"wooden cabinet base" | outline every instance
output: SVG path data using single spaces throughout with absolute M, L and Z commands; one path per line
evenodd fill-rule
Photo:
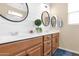
M 48 56 L 51 55 L 51 35 L 48 35 L 44 36 L 44 56 Z
M 51 43 L 52 41 L 52 47 L 51 45 L 52 51 L 52 53 L 56 51 L 56 50 L 59 46 L 59 33 L 56 33 L 52 35 L 52 39 Z
M 55 34 L 46 35 L 39 37 L 29 39 L 25 40 L 21 40 L 21 41 L 14 42 L 3 44 L 0 45 L 0 56 L 50 56 L 52 51 L 52 54 L 59 46 L 59 33 L 55 33 Z

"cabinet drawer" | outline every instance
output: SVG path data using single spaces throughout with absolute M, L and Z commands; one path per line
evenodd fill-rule
M 44 37 L 44 41 L 51 40 L 51 35 L 45 35 Z
M 28 56 L 42 56 L 43 54 L 42 44 L 40 44 L 38 45 L 33 47 L 27 50 L 26 51 Z
M 53 36 L 51 37 L 59 37 L 59 33 L 55 33 L 51 35 Z
M 42 43 L 42 41 L 43 37 L 38 37 L 34 38 L 23 41 L 18 42 L 17 47 L 18 45 L 18 50 L 20 50 L 27 49 L 36 45 L 40 43 Z
M 44 42 L 44 55 L 45 55 L 51 52 L 51 40 Z
M 56 38 L 54 38 L 52 39 L 52 43 L 53 47 L 58 47 L 59 45 L 59 40 L 57 36 Z

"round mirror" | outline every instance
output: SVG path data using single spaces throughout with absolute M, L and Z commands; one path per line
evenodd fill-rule
M 28 12 L 29 12 L 27 3 L 0 3 L 0 16 L 9 21 L 15 22 L 19 22 L 24 21 L 27 17 L 28 16 Z
M 58 16 L 57 23 L 57 27 L 62 28 L 63 26 L 63 20 L 59 17 Z
M 56 27 L 56 18 L 57 17 L 53 16 L 51 18 L 51 23 L 52 27 Z
M 41 18 L 44 25 L 47 26 L 49 25 L 50 21 L 50 17 L 48 12 L 47 11 L 43 11 L 45 12 L 42 12 Z

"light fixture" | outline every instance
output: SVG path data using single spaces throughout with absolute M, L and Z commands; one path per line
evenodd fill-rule
M 25 20 L 26 20 L 27 17 L 29 12 L 28 5 L 27 3 L 0 3 L 0 8 L 1 6 L 0 11 L 1 9 L 0 15 L 1 17 L 9 21 L 14 22 L 21 22 Z
M 16 16 L 23 17 L 23 15 L 17 12 L 10 10 L 8 10 L 8 14 Z

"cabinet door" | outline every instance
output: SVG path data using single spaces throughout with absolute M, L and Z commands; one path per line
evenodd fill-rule
M 40 43 L 42 43 L 42 38 L 44 37 L 35 37 L 37 38 L 33 38 L 26 40 L 28 39 L 21 41 L 20 41 L 16 43 L 17 47 L 17 51 L 21 51 L 25 49 L 27 49 Z
M 51 39 L 51 35 L 45 35 L 44 37 L 44 41 L 52 40 Z
M 54 36 L 56 37 L 52 37 L 52 51 L 54 52 L 59 46 L 59 36 Z
M 40 44 L 31 48 L 26 51 L 28 56 L 42 56 L 43 55 L 43 51 L 42 44 Z
M 0 45 L 0 56 L 9 56 L 14 55 L 15 52 L 16 54 L 17 50 L 17 45 L 14 43 L 10 43 L 8 44 L 4 44 Z
M 26 52 L 24 51 L 21 52 L 15 55 L 18 56 L 26 56 Z
M 51 52 L 51 40 L 47 41 L 45 41 L 44 44 L 44 54 L 45 56 L 50 54 Z

